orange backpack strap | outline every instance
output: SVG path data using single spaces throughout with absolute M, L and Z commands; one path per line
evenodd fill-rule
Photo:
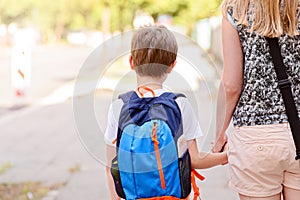
M 196 183 L 196 181 L 195 177 L 196 177 L 202 181 L 206 178 L 204 177 L 200 174 L 194 169 L 192 169 L 191 174 L 191 179 L 192 187 L 194 192 L 194 196 L 193 200 L 197 200 L 200 195 L 200 190 Z
M 144 93 L 140 90 L 144 90 L 150 92 L 152 92 L 150 93 L 154 96 L 152 97 L 155 97 L 155 93 L 154 90 L 153 90 L 150 88 L 145 86 L 141 86 L 137 88 L 137 91 L 142 98 L 144 97 Z
M 156 197 L 148 198 L 138 199 L 141 200 L 188 200 L 188 197 L 184 199 L 177 198 L 172 196 L 164 196 L 160 197 Z

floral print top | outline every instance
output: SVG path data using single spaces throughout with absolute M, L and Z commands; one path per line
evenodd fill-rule
M 249 32 L 246 26 L 236 24 L 236 20 L 232 17 L 232 10 L 228 15 L 229 20 L 238 32 L 244 56 L 243 77 L 244 75 L 243 89 L 233 115 L 233 122 L 234 126 L 247 126 L 258 125 L 275 124 L 287 122 L 287 117 L 281 93 L 278 87 L 276 75 L 274 67 L 269 50 L 269 46 L 264 36 Z M 300 36 L 290 37 L 286 35 L 282 35 L 279 39 L 279 43 L 284 62 L 287 69 L 287 73 L 292 84 L 292 90 L 299 116 L 300 116 Z M 298 26 L 300 31 L 300 20 Z

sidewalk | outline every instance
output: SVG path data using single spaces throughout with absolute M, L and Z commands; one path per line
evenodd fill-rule
M 30 86 L 27 91 L 27 93 L 21 100 L 17 99 L 15 89 L 12 88 L 12 61 L 13 47 L 0 47 L 0 108 L 8 108 L 12 106 L 17 102 L 20 101 L 25 104 L 34 104 L 57 88 L 75 79 L 82 64 L 86 58 L 90 53 L 92 49 L 90 47 L 80 46 L 60 45 L 56 45 L 42 45 L 32 48 L 31 55 L 31 77 Z M 1 110 L 0 115 L 1 117 Z
M 58 101 L 48 105 L 42 104 L 35 104 L 14 112 L 7 110 L 0 110 L 0 114 L 5 113 L 0 119 L 0 183 L 31 183 L 40 182 L 44 187 L 49 188 L 42 200 L 109 200 L 105 177 L 103 134 L 99 133 L 92 135 L 88 131 L 79 137 L 74 118 L 74 111 L 71 98 L 62 102 Z M 180 55 L 188 55 L 185 59 L 195 64 L 200 73 L 200 78 L 196 79 L 197 86 L 192 93 L 190 89 L 184 90 L 184 84 L 178 84 L 178 73 L 171 77 L 168 84 L 172 89 L 180 89 L 191 99 L 191 103 L 194 107 L 204 133 L 204 137 L 200 138 L 199 147 L 204 151 L 209 151 L 209 143 L 213 138 L 215 90 L 217 78 L 213 67 L 206 59 L 206 54 L 195 47 L 195 44 L 178 41 L 181 46 Z M 228 188 L 228 174 L 226 165 L 206 170 L 199 170 L 206 177 L 205 181 L 199 183 L 201 190 L 201 196 L 203 200 L 238 200 L 236 194 Z M 113 87 L 105 90 L 97 90 L 95 98 L 95 114 L 102 132 L 105 127 L 108 107 L 112 99 L 116 97 L 117 93 L 127 89 L 136 82 L 131 77 L 129 82 L 118 82 L 120 91 Z M 97 59 L 89 68 L 92 74 L 97 72 Z M 91 90 L 82 93 L 79 99 L 84 100 Z M 68 77 L 73 76 L 73 70 L 65 73 Z M 58 93 L 63 96 L 69 94 L 69 91 Z M 30 200 L 30 191 L 25 194 Z M 92 81 L 92 85 L 94 80 L 88 80 L 87 85 Z M 6 169 L 1 169 L 8 162 Z M 84 146 L 81 140 L 89 147 Z M 67 85 L 66 89 L 71 88 Z M 102 162 L 97 161 L 95 157 Z
M 48 186 L 58 184 L 63 184 L 63 186 L 50 192 L 42 200 L 85 200 L 108 199 L 108 192 L 105 179 L 105 168 L 103 164 L 97 161 L 87 152 L 74 129 L 75 125 L 73 120 L 71 102 L 67 102 L 55 105 L 26 110 L 21 117 L 16 116 L 4 124 L 0 124 L 1 131 L 0 137 L 3 138 L 0 142 L 0 163 L 11 162 L 11 167 L 0 175 L 0 183 L 12 183 L 33 182 L 40 181 L 44 185 Z M 205 181 L 199 183 L 202 199 L 207 200 L 225 200 L 237 200 L 235 193 L 228 188 L 228 180 L 227 167 L 217 167 L 207 170 L 202 170 L 199 172 L 206 177 Z M 100 113 L 106 113 L 106 109 L 109 102 L 109 93 L 102 93 L 97 99 L 102 106 L 97 107 L 100 118 L 106 118 Z M 99 147 L 92 153 L 99 152 L 104 153 L 104 149 L 103 134 L 94 140 L 99 140 Z M 103 160 L 105 158 L 101 155 L 97 157 Z M 16 132 L 16 127 L 20 127 L 20 131 Z M 62 115 L 57 115 L 57 113 L 65 113 Z M 46 118 L 41 116 L 48 116 Z

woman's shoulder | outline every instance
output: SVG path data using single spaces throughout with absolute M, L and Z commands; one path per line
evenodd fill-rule
M 226 15 L 227 19 L 234 28 L 237 29 L 237 24 L 236 26 L 237 19 L 234 18 L 233 13 L 233 7 L 230 7 L 227 12 L 227 17 Z

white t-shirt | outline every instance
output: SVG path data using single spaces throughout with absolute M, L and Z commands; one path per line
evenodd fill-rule
M 198 121 L 193 111 L 192 107 L 187 98 L 182 97 L 178 97 L 175 101 L 176 101 L 178 105 L 181 112 L 182 117 L 183 129 L 183 136 L 186 141 L 198 138 L 198 137 L 202 136 L 202 132 Z M 118 124 L 120 112 L 123 105 L 123 101 L 120 99 L 118 99 L 112 103 L 109 108 L 107 126 L 104 137 L 107 145 L 110 145 L 114 146 L 113 141 L 117 138 Z M 167 92 L 166 91 L 162 89 L 157 89 L 159 90 L 154 90 L 155 96 L 159 96 L 165 92 Z M 144 97 L 152 97 L 152 93 L 148 92 L 144 94 Z

